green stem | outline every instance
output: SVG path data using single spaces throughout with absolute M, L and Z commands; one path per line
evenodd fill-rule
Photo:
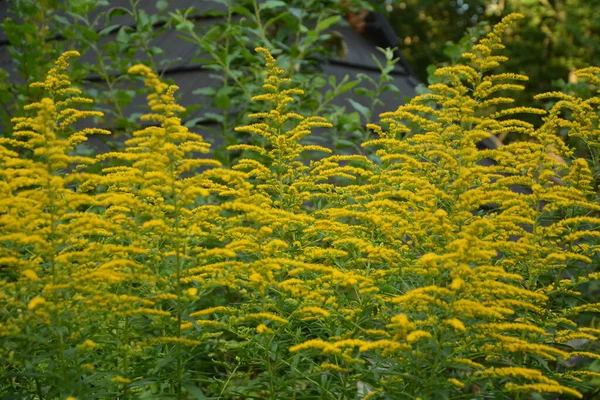
M 194 32 L 190 30 L 190 34 L 192 37 L 198 44 L 201 47 L 208 53 L 223 70 L 227 76 L 229 76 L 246 96 L 250 100 L 252 96 L 245 86 L 233 73 L 229 66 L 223 62 L 213 49 L 203 42 L 203 39 Z
M 256 0 L 252 0 L 257 26 L 260 33 L 260 36 L 264 43 L 267 44 L 269 43 L 266 37 L 265 29 L 264 28 L 260 15 L 260 10 L 259 8 Z
M 277 400 L 276 395 L 274 377 L 273 368 L 270 355 L 270 350 L 272 343 L 272 336 L 269 341 L 268 345 L 265 350 L 266 350 L 267 366 L 269 377 L 269 388 L 270 394 L 269 398 L 272 400 Z
M 58 280 L 58 270 L 55 258 L 58 246 L 56 238 L 57 235 L 56 230 L 57 217 L 56 212 L 56 197 L 52 186 L 51 179 L 53 171 L 52 164 L 48 157 L 46 160 L 46 171 L 49 178 L 46 183 L 46 188 L 48 196 L 48 207 L 50 215 L 50 236 L 49 238 L 50 244 L 47 255 L 51 270 L 53 284 L 57 286 Z M 58 355 L 63 377 L 63 385 L 68 383 L 67 365 L 65 357 L 65 349 L 62 332 L 62 326 L 59 314 L 58 308 L 55 308 L 52 313 L 54 321 L 53 325 L 58 333 L 58 342 L 59 348 Z
M 158 73 L 158 69 L 156 64 L 150 51 L 149 42 L 147 39 L 145 33 L 140 35 L 141 40 L 140 41 L 143 49 L 146 54 L 151 65 L 152 69 Z M 130 6 L 131 6 L 135 24 L 137 29 L 139 22 L 139 15 L 137 11 L 137 6 L 140 0 L 130 0 Z
M 176 172 L 172 171 L 172 180 L 171 189 L 174 202 L 175 213 L 174 218 L 176 264 L 176 294 L 177 298 L 176 313 L 177 324 L 176 331 L 176 338 L 181 338 L 182 307 L 181 280 L 181 269 L 180 226 L 180 206 L 175 185 L 176 177 Z M 176 394 L 178 400 L 182 399 L 182 388 L 183 372 L 182 353 L 181 342 L 176 342 Z
M 44 399 L 39 382 L 40 381 L 36 378 L 34 378 L 35 385 L 36 387 L 36 391 L 39 398 L 39 400 L 43 400 Z

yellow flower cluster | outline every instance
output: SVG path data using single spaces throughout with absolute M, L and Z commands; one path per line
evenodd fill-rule
M 251 99 L 264 108 L 248 116 L 257 122 L 235 129 L 256 136 L 256 141 L 229 146 L 245 156 L 229 169 L 209 157 L 209 144 L 184 126 L 179 116 L 185 109 L 175 101 L 176 86 L 164 83 L 148 66 L 134 65 L 128 72 L 144 78 L 150 112 L 140 118 L 146 125 L 126 141 L 124 149 L 91 157 L 78 156 L 77 147 L 90 135 L 109 133 L 97 128 L 75 129 L 83 118 L 101 116 L 99 112 L 78 110 L 75 106 L 91 104 L 64 73 L 74 52 L 65 52 L 43 82 L 34 83 L 46 96 L 26 108 L 33 116 L 15 119 L 14 138 L 0 138 L 0 289 L 1 370 L 20 377 L 10 382 L 33 396 L 51 386 L 45 398 L 96 398 L 95 388 L 127 398 L 157 396 L 183 398 L 201 381 L 205 397 L 224 398 L 232 381 L 244 386 L 249 398 L 288 398 L 290 387 L 304 398 L 395 398 L 400 392 L 412 398 L 464 398 L 476 392 L 485 397 L 511 397 L 521 393 L 581 398 L 586 387 L 578 383 L 597 377 L 584 361 L 598 358 L 599 327 L 582 325 L 579 314 L 600 312 L 600 303 L 584 298 L 583 285 L 598 279 L 599 228 L 596 165 L 576 155 L 561 134 L 598 146 L 599 98 L 583 99 L 571 94 L 548 93 L 538 98 L 556 100 L 550 110 L 512 106 L 505 93 L 520 89 L 527 76 L 492 71 L 504 62 L 502 36 L 521 15 L 507 17 L 463 56 L 464 63 L 436 71 L 442 81 L 395 111 L 382 113 L 380 124 L 368 125 L 380 137 L 361 144 L 370 155 L 327 155 L 331 149 L 301 143 L 314 128 L 332 127 L 324 118 L 290 112 L 290 105 L 305 93 L 295 88 L 268 49 L 257 48 L 267 62 L 262 92 Z M 600 69 L 588 68 L 577 72 L 594 85 L 600 85 Z M 497 148 L 480 151 L 476 145 L 485 138 L 496 142 Z M 518 119 L 522 113 L 541 116 L 538 125 Z M 326 154 L 306 164 L 303 153 L 317 151 Z M 144 384 L 163 380 L 148 390 Z M 337 389 L 324 388 L 329 379 Z

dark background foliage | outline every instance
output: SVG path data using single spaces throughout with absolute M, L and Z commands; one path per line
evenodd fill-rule
M 507 36 L 505 54 L 510 60 L 505 66 L 506 70 L 522 73 L 531 77 L 522 98 L 529 103 L 534 94 L 557 89 L 578 89 L 573 71 L 587 66 L 600 64 L 600 1 L 596 0 L 454 0 L 446 1 L 424 0 L 406 0 L 398 3 L 392 12 L 390 18 L 400 38 L 402 52 L 418 76 L 425 81 L 432 70 L 431 65 L 448 63 L 457 59 L 464 50 L 474 43 L 476 37 L 480 37 L 482 32 L 499 21 L 505 15 L 514 11 L 525 15 L 525 20 Z
M 141 63 L 148 65 L 168 81 L 179 85 L 179 102 L 188 108 L 183 121 L 213 143 L 217 158 L 228 165 L 238 155 L 224 151 L 225 146 L 250 140 L 233 129 L 248 122 L 245 115 L 254 109 L 249 99 L 260 91 L 262 60 L 253 50 L 257 45 L 271 49 L 278 58 L 280 65 L 305 92 L 295 110 L 300 113 L 326 115 L 335 126 L 328 134 L 313 139 L 321 144 L 341 150 L 357 149 L 358 140 L 368 134 L 365 125 L 375 120 L 379 112 L 395 109 L 403 100 L 398 96 L 412 96 L 417 82 L 406 68 L 397 63 L 397 54 L 377 50 L 377 46 L 388 47 L 394 41 L 377 34 L 369 36 L 364 26 L 366 13 L 386 11 L 383 3 L 376 5 L 361 0 L 339 1 L 220 0 L 216 1 L 162 0 L 93 0 L 19 0 L 3 4 L 2 37 L 0 60 L 2 83 L 0 116 L 6 134 L 10 134 L 10 117 L 19 116 L 23 105 L 38 99 L 39 94 L 26 84 L 41 79 L 58 55 L 69 49 L 76 49 L 83 55 L 73 66 L 71 74 L 74 82 L 97 101 L 95 107 L 106 113 L 106 118 L 95 122 L 114 131 L 112 139 L 94 138 L 92 144 L 102 151 L 121 146 L 114 137 L 126 137 L 139 126 L 138 117 L 144 110 L 144 91 L 139 82 L 125 73 L 132 64 Z

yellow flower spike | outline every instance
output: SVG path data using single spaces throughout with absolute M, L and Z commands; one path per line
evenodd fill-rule
M 428 332 L 420 330 L 415 330 L 417 331 L 410 332 L 406 337 L 406 341 L 410 343 L 418 341 L 422 339 L 432 338 L 431 337 L 433 336 Z
M 83 350 L 92 350 L 98 347 L 98 344 L 94 342 L 94 341 L 90 339 L 86 339 L 84 342 L 78 345 L 77 346 L 78 349 Z
M 453 328 L 455 331 L 460 332 L 465 332 L 466 328 L 462 321 L 456 318 L 450 318 L 452 319 L 447 319 L 443 321 L 445 324 Z
M 464 388 L 465 386 L 465 384 L 457 379 L 455 378 L 449 378 L 447 381 L 453 385 L 459 388 Z
M 580 399 L 584 397 L 579 391 L 557 384 L 542 383 L 526 384 L 520 385 L 509 382 L 505 384 L 504 388 L 508 391 L 514 393 L 522 392 L 527 393 L 551 393 L 568 395 Z
M 326 148 L 312 145 L 306 146 L 298 143 L 315 128 L 329 127 L 333 126 L 323 118 L 316 116 L 305 117 L 297 113 L 288 111 L 288 104 L 294 101 L 294 96 L 303 95 L 304 91 L 297 88 L 286 88 L 292 79 L 283 77 L 284 70 L 276 66 L 276 60 L 266 48 L 256 48 L 257 52 L 264 56 L 266 67 L 264 83 L 262 87 L 265 93 L 254 95 L 251 100 L 255 102 L 266 102 L 271 110 L 267 112 L 251 113 L 249 118 L 262 120 L 249 125 L 235 127 L 237 132 L 247 132 L 267 139 L 271 148 L 268 152 L 249 145 L 234 145 L 229 147 L 230 150 L 250 150 L 259 152 L 263 157 L 264 161 L 241 159 L 233 168 L 247 172 L 249 178 L 255 183 L 255 187 L 261 196 L 265 196 L 273 207 L 286 210 L 298 210 L 301 205 L 312 198 L 318 187 L 317 182 L 320 177 L 310 174 L 310 169 L 300 161 L 303 152 L 310 151 L 331 152 Z
M 295 312 L 295 313 L 307 316 L 317 317 L 316 318 L 328 317 L 332 314 L 330 312 L 320 307 L 312 306 L 305 306 Z
M 46 299 L 42 297 L 36 297 L 29 301 L 27 308 L 30 310 L 32 310 L 46 303 Z
M 267 68 L 273 68 L 276 62 L 275 58 L 271 55 L 270 51 L 265 48 L 261 47 L 257 47 L 256 49 L 255 47 L 255 51 L 263 55 L 265 59 Z
M 132 382 L 132 380 L 121 376 L 116 376 L 111 379 L 112 384 L 113 383 L 118 384 L 128 384 Z
M 29 280 L 33 281 L 37 281 L 41 279 L 39 277 L 37 274 L 34 270 L 30 269 L 27 269 L 22 272 L 23 277 L 24 277 Z
M 260 334 L 270 334 L 274 333 L 274 331 L 266 326 L 265 324 L 261 324 L 256 327 L 256 332 Z
M 82 93 L 77 89 L 67 87 L 70 86 L 70 82 L 62 72 L 67 70 L 69 66 L 68 59 L 72 57 L 80 57 L 80 52 L 72 50 L 64 52 L 54 63 L 54 67 L 49 70 L 46 80 L 42 82 L 37 82 L 30 84 L 30 87 L 35 88 L 42 88 L 51 94 Z
M 324 341 L 320 339 L 312 339 L 303 343 L 290 347 L 289 352 L 296 352 L 311 349 L 315 349 L 325 351 L 336 351 L 335 347 L 331 344 Z
M 456 279 L 453 279 L 449 287 L 453 290 L 458 290 L 462 288 L 464 286 L 465 282 L 463 279 L 459 278 L 454 278 Z
M 341 367 L 338 365 L 326 362 L 323 362 L 320 366 L 322 369 L 341 373 L 350 371 L 347 368 Z

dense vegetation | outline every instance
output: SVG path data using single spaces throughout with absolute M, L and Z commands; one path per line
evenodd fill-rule
M 478 36 L 508 13 L 515 12 L 524 14 L 526 18 L 519 28 L 507 34 L 505 41 L 508 45 L 506 54 L 509 59 L 504 69 L 525 74 L 531 78 L 519 100 L 527 104 L 534 95 L 543 91 L 557 90 L 586 90 L 586 85 L 578 85 L 574 71 L 600 62 L 600 0 L 454 0 L 446 1 L 424 0 L 402 0 L 393 10 L 390 17 L 401 40 L 402 53 L 424 81 L 428 78 L 427 69 L 433 70 L 433 66 L 457 61 L 461 54 L 474 44 Z
M 78 52 L 69 51 L 60 56 L 45 78 L 30 86 L 44 94 L 13 120 L 12 135 L 0 138 L 0 359 L 0 393 L 17 398 L 52 399 L 134 398 L 221 399 L 457 399 L 592 398 L 598 386 L 597 293 L 600 227 L 598 185 L 600 68 L 588 67 L 576 72 L 594 95 L 584 98 L 556 91 L 536 96 L 553 102 L 552 108 L 514 107 L 508 94 L 522 90 L 526 75 L 495 72 L 504 62 L 502 36 L 522 16 L 510 13 L 455 64 L 435 71 L 441 81 L 397 110 L 380 115 L 381 123 L 367 126 L 377 137 L 360 144 L 366 153 L 326 155 L 333 150 L 306 142 L 314 128 L 331 129 L 327 116 L 299 114 L 293 104 L 305 94 L 265 47 L 255 49 L 265 59 L 262 93 L 253 96 L 249 123 L 234 128 L 253 137 L 252 144 L 231 144 L 228 150 L 242 153 L 229 167 L 211 157 L 209 144 L 183 125 L 179 115 L 186 110 L 174 100 L 178 87 L 162 82 L 153 69 L 139 63 L 128 70 L 146 84 L 149 112 L 140 118 L 146 125 L 134 131 L 122 150 L 87 156 L 77 150 L 91 135 L 110 135 L 107 129 L 82 127 L 86 118 L 100 117 L 91 99 L 71 84 L 68 67 Z M 506 133 L 520 137 L 497 149 L 478 150 L 478 141 Z M 582 157 L 570 144 L 574 141 L 586 149 Z M 538 117 L 537 126 L 525 121 L 523 115 Z
M 180 67 L 194 67 L 204 78 L 192 80 L 197 86 L 180 117 L 184 125 L 202 134 L 213 146 L 213 156 L 228 167 L 240 154 L 227 151 L 226 146 L 253 140 L 251 136 L 235 131 L 234 127 L 250 123 L 246 115 L 256 107 L 250 98 L 261 93 L 262 58 L 252 50 L 258 45 L 270 49 L 278 56 L 279 65 L 305 94 L 290 106 L 293 111 L 306 114 L 325 113 L 333 125 L 325 139 L 318 136 L 309 138 L 316 144 L 332 146 L 339 151 L 350 149 L 359 150 L 356 143 L 369 134 L 364 125 L 377 120 L 375 110 L 380 106 L 382 93 L 398 91 L 389 75 L 397 58 L 390 49 L 379 56 L 381 74 L 349 74 L 343 77 L 327 76 L 320 68 L 325 58 L 346 57 L 349 47 L 338 30 L 346 24 L 346 14 L 357 9 L 371 10 L 374 6 L 362 0 L 301 0 L 285 1 L 227 0 L 199 2 L 178 2 L 191 5 L 184 9 L 175 9 L 173 0 L 124 0 L 117 2 L 105 0 L 20 0 L 7 3 L 7 16 L 0 25 L 6 37 L 11 58 L 4 71 L 0 68 L 0 120 L 6 133 L 10 135 L 12 117 L 23 116 L 23 105 L 40 100 L 44 94 L 37 88 L 29 87 L 28 82 L 44 80 L 55 59 L 65 51 L 75 49 L 81 53 L 80 61 L 72 66 L 69 74 L 72 83 L 94 98 L 96 108 L 105 114 L 94 122 L 112 130 L 113 135 L 93 137 L 112 149 L 121 149 L 123 139 L 142 126 L 138 117 L 141 110 L 131 104 L 146 92 L 127 71 L 134 64 L 142 63 L 149 66 L 160 76 L 173 77 L 169 72 Z M 78 150 L 85 156 L 94 153 L 88 146 L 80 146 Z M 352 102 L 338 100 L 353 91 Z M 167 77 L 166 84 L 176 84 Z

